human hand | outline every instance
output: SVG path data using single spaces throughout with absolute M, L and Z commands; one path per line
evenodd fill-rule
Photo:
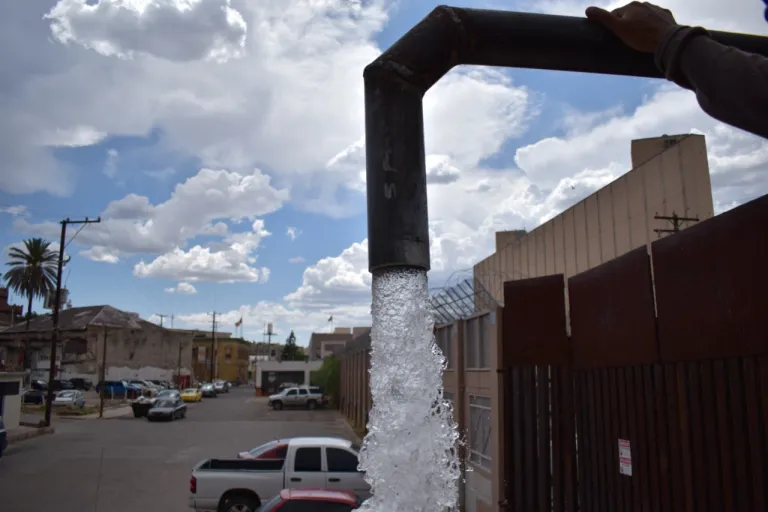
M 648 2 L 640 2 L 634 1 L 610 12 L 598 7 L 587 7 L 586 12 L 587 18 L 602 25 L 612 32 L 627 45 L 638 51 L 646 53 L 654 53 L 659 45 L 663 36 L 667 29 L 677 24 L 671 12 Z

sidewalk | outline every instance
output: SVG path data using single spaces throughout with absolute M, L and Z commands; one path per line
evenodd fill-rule
M 131 406 L 122 406 L 124 407 L 105 408 L 103 412 L 103 419 L 114 419 L 134 415 Z M 99 412 L 94 412 L 96 413 L 80 416 L 60 416 L 59 420 L 71 420 L 99 419 Z
M 54 433 L 55 429 L 52 427 L 44 427 L 40 428 L 24 426 L 13 429 L 9 429 L 7 432 L 7 440 L 9 445 L 32 438 Z

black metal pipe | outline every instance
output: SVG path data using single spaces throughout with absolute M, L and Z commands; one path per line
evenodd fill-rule
M 389 267 L 430 268 L 427 198 L 422 100 L 423 94 L 454 66 L 466 64 L 583 72 L 642 77 L 663 78 L 650 56 L 630 49 L 609 32 L 583 18 L 439 6 L 374 61 L 365 68 L 366 143 L 369 267 L 370 272 Z M 743 50 L 768 56 L 768 37 L 711 31 L 714 39 Z

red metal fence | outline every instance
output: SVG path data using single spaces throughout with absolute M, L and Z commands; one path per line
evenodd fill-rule
M 505 496 L 508 509 L 519 511 L 756 511 L 768 508 L 768 323 L 763 319 L 768 307 L 768 278 L 764 269 L 768 258 L 768 196 L 653 243 L 651 260 L 643 247 L 568 280 L 571 337 L 565 336 L 565 283 L 561 275 L 505 283 L 504 318 L 505 404 L 507 455 Z

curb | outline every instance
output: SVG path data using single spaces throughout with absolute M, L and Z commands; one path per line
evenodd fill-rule
M 34 430 L 14 433 L 8 431 L 7 439 L 8 443 L 12 444 L 16 443 L 33 438 L 48 434 L 52 434 L 56 431 L 53 427 L 42 427 Z

